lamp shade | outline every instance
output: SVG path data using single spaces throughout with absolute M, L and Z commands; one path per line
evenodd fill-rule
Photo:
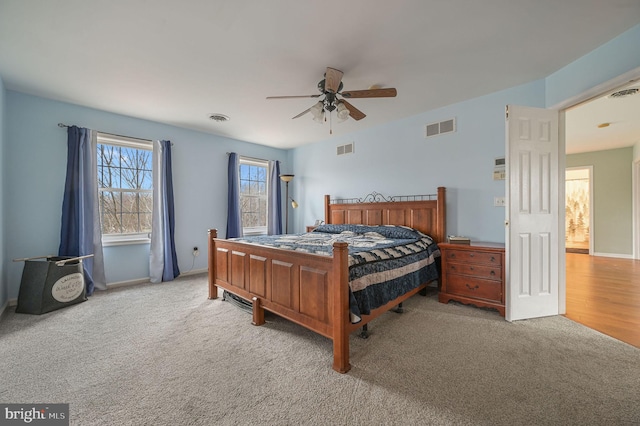
M 291 204 L 294 209 L 297 208 L 298 208 L 299 205 L 298 204 L 295 200 L 291 199 Z

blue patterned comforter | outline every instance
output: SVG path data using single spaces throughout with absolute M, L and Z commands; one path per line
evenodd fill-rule
M 263 235 L 237 238 L 232 240 L 278 248 L 331 256 L 334 242 L 348 242 L 349 260 L 349 274 L 351 319 L 353 323 L 359 322 L 364 315 L 424 283 L 438 278 L 438 274 L 435 259 L 440 256 L 440 251 L 431 237 L 409 227 L 395 226 L 335 225 L 319 225 L 313 232 L 302 234 L 274 235 Z

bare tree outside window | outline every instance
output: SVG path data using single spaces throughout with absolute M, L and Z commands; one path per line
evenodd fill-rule
M 135 147 L 103 144 L 98 144 L 97 149 L 100 217 L 103 235 L 150 233 L 153 202 L 152 183 L 152 151 Z

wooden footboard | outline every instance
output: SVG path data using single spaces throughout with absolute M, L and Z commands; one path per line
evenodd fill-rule
M 261 326 L 264 322 L 264 310 L 268 310 L 333 340 L 333 369 L 341 373 L 349 372 L 349 324 L 348 252 L 346 243 L 336 242 L 333 247 L 333 257 L 297 252 L 242 243 L 217 238 L 217 231 L 213 228 L 209 233 L 209 299 L 217 298 L 217 286 L 253 302 L 253 323 Z

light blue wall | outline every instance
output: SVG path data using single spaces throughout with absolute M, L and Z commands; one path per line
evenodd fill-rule
M 589 53 L 550 75 L 546 79 L 546 107 L 552 107 L 564 101 L 587 91 L 592 88 L 617 77 L 640 66 L 640 23 L 634 27 Z
M 494 181 L 492 177 L 495 157 L 503 157 L 505 153 L 505 105 L 510 104 L 544 107 L 544 84 L 541 80 L 431 111 L 386 125 L 343 136 L 337 136 L 321 142 L 294 149 L 293 156 L 296 178 L 294 189 L 295 197 L 304 208 L 294 212 L 296 232 L 318 219 L 324 219 L 323 194 L 341 197 L 362 197 L 373 191 L 388 195 L 433 194 L 438 186 L 447 187 L 447 233 L 468 236 L 475 240 L 504 242 L 504 207 L 494 207 L 494 196 L 505 196 L 505 181 Z M 456 132 L 425 139 L 425 124 L 456 117 Z M 336 156 L 336 146 L 355 142 L 355 154 Z
M 7 130 L 5 148 L 6 177 L 12 184 L 6 185 L 4 237 L 8 242 L 3 259 L 37 256 L 57 253 L 60 236 L 60 220 L 66 163 L 66 129 L 57 127 L 58 123 L 72 124 L 111 133 L 149 139 L 167 139 L 173 142 L 172 154 L 176 220 L 176 247 L 180 269 L 184 273 L 192 268 L 192 248 L 197 245 L 203 254 L 195 259 L 194 271 L 207 268 L 207 229 L 218 228 L 223 236 L 226 228 L 227 166 L 227 152 L 234 151 L 251 157 L 280 160 L 284 169 L 289 169 L 286 151 L 119 115 L 45 99 L 7 90 Z M 146 278 L 149 274 L 148 260 L 149 244 L 112 247 L 105 247 L 105 265 L 107 282 L 118 282 Z M 8 265 L 9 298 L 17 298 L 23 264 L 17 263 Z
M 5 154 L 6 136 L 5 138 L 6 130 L 6 92 L 4 84 L 0 75 L 0 313 L 8 300 L 8 287 L 7 268 L 8 260 L 6 254 L 5 225 L 4 221 L 5 215 L 5 186 L 6 180 L 5 176 L 6 172 Z

